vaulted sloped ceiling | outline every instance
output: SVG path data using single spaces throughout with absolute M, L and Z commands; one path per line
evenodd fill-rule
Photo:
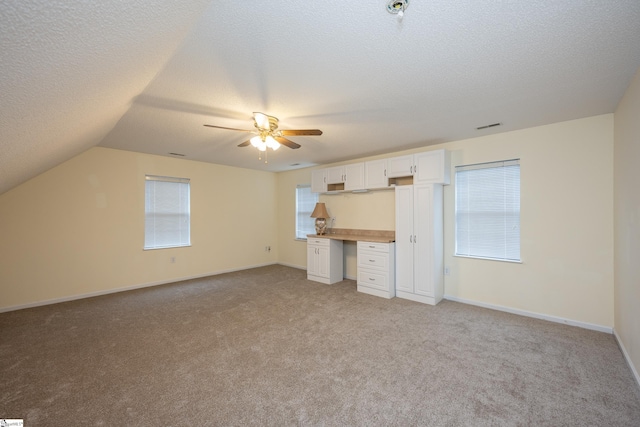
M 361 2 L 268 0 L 222 1 L 104 0 L 98 3 L 75 0 L 6 0 L 0 3 L 0 193 L 92 147 L 99 146 L 163 155 L 179 152 L 189 159 L 273 171 L 325 163 L 612 112 L 640 64 L 640 0 L 544 0 L 520 1 L 468 0 L 411 0 L 403 20 L 386 12 L 386 0 Z M 279 117 L 281 129 L 319 128 L 325 132 L 321 137 L 291 137 L 303 146 L 296 151 L 284 147 L 269 156 L 269 162 L 259 161 L 255 149 L 236 147 L 248 137 L 243 133 L 203 127 L 204 123 L 251 130 L 251 115 L 255 110 Z M 503 125 L 478 132 L 477 127 L 498 122 Z
M 100 143 L 127 112 L 133 103 L 170 59 L 185 37 L 201 17 L 209 2 L 205 0 L 127 0 L 82 1 L 78 0 L 3 0 L 0 4 L 0 194 L 18 184 Z

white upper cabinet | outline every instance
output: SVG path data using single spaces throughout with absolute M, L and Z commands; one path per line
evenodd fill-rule
M 345 165 L 345 175 L 346 177 L 345 182 L 344 189 L 348 191 L 359 190 L 365 189 L 364 174 L 364 163 L 357 163 L 353 164 Z
M 331 192 L 351 191 L 388 188 L 394 186 L 417 184 L 450 184 L 450 154 L 448 150 L 440 149 L 415 154 L 382 159 L 339 166 L 316 170 L 312 172 L 312 192 L 320 193 Z
M 414 184 L 426 183 L 433 184 L 450 184 L 450 156 L 447 150 L 442 149 L 420 153 L 414 155 Z
M 364 188 L 369 189 L 385 188 L 389 187 L 387 175 L 387 159 L 378 159 L 380 160 L 367 161 L 364 165 L 364 177 L 365 181 Z
M 327 184 L 331 184 L 344 183 L 345 181 L 345 170 L 344 166 L 339 166 L 326 169 L 327 175 Z
M 402 156 L 390 158 L 387 159 L 387 177 L 391 178 L 400 177 L 413 176 L 414 159 L 414 155 L 405 155 L 407 156 Z
M 327 190 L 326 173 L 326 169 L 318 169 L 313 171 L 312 172 L 311 191 L 315 193 L 319 193 L 326 192 Z
M 441 149 L 410 155 L 396 157 L 387 159 L 387 177 L 392 178 L 406 177 L 413 176 L 413 184 L 429 184 L 433 183 L 442 184 L 449 184 L 450 180 L 450 159 L 448 150 Z

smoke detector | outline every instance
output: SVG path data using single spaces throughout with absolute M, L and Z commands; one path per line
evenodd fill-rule
M 397 14 L 399 18 L 403 17 L 405 11 L 409 4 L 409 0 L 390 0 L 387 5 L 387 11 L 392 14 Z

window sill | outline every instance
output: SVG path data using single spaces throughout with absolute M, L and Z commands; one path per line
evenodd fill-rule
M 158 250 L 165 249 L 174 249 L 179 248 L 190 247 L 193 245 L 189 244 L 187 245 L 179 245 L 173 246 L 153 247 L 143 247 L 143 250 L 146 251 Z
M 515 260 L 505 259 L 493 258 L 485 257 L 473 256 L 454 254 L 454 257 L 462 258 L 475 259 L 493 261 L 506 262 L 508 263 L 523 264 L 523 260 Z

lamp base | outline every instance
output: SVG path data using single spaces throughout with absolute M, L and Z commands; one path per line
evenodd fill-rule
M 316 218 L 315 223 L 315 227 L 317 235 L 322 235 L 326 234 L 326 227 L 327 223 L 325 218 Z

